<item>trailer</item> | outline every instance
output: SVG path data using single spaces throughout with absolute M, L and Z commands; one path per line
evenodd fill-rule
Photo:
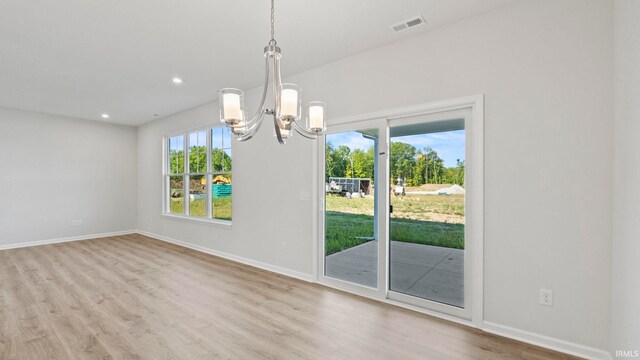
M 330 177 L 328 182 L 326 185 L 326 192 L 343 196 L 351 196 L 354 194 L 366 195 L 370 195 L 372 191 L 372 183 L 371 179 L 367 178 L 352 178 Z

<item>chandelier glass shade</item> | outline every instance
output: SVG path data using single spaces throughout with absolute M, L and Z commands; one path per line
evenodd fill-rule
M 243 141 L 249 140 L 257 133 L 265 117 L 269 116 L 273 118 L 275 136 L 280 144 L 285 144 L 287 138 L 291 137 L 294 131 L 307 138 L 314 139 L 326 130 L 326 104 L 319 101 L 311 101 L 302 108 L 302 91 L 297 85 L 289 83 L 282 83 L 280 68 L 281 52 L 274 37 L 274 0 L 271 0 L 271 38 L 264 50 L 265 64 L 265 76 L 262 94 L 258 110 L 248 118 L 244 101 L 244 93 L 241 89 L 229 88 L 224 88 L 219 91 L 220 121 L 229 128 L 231 132 L 238 140 Z M 273 100 L 271 108 L 265 106 L 270 87 Z

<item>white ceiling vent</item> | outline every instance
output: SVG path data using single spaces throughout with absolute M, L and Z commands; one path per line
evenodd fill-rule
M 424 18 L 420 15 L 419 16 L 406 20 L 397 24 L 392 25 L 391 27 L 394 32 L 399 32 L 404 31 L 411 28 L 425 24 L 425 22 Z

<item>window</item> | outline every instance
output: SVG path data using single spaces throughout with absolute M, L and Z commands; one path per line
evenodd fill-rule
M 227 130 L 221 127 L 208 127 L 165 137 L 166 144 L 164 181 L 165 187 L 165 214 L 201 219 L 232 221 L 232 160 L 231 135 Z
M 169 163 L 167 167 L 169 175 L 167 177 L 169 192 L 169 200 L 168 212 L 176 214 L 183 214 L 184 212 L 183 200 L 184 196 L 184 136 L 176 136 L 174 137 L 168 138 L 168 155 L 167 159 Z
M 211 210 L 212 218 L 216 219 L 231 220 L 232 212 L 232 201 L 231 197 L 232 189 L 232 165 L 231 134 L 225 129 L 221 127 L 211 129 L 212 148 L 210 158 L 212 173 Z

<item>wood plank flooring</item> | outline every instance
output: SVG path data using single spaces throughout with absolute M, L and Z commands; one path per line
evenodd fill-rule
M 0 251 L 0 359 L 343 359 L 568 359 L 572 357 L 493 335 L 418 313 L 272 273 L 138 235 L 129 235 L 99 239 Z

